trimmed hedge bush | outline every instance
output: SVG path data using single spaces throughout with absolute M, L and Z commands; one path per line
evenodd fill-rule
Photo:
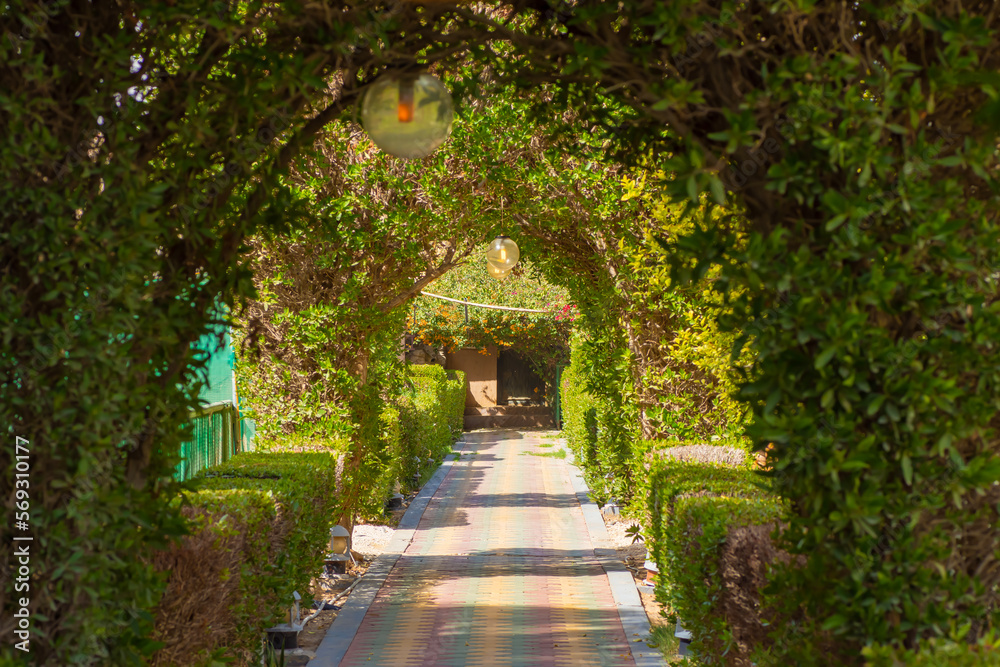
M 410 365 L 407 370 L 412 388 L 404 391 L 399 403 L 399 417 L 402 428 L 401 439 L 403 451 L 414 456 L 436 459 L 446 455 L 455 439 L 462 433 L 463 428 L 466 388 L 464 371 L 447 370 L 437 365 Z
M 746 467 L 728 467 L 665 456 L 651 459 L 649 504 L 652 558 L 660 567 L 662 584 L 656 589 L 657 600 L 675 611 L 693 635 L 692 649 L 705 659 L 720 664 L 742 665 L 752 649 L 760 646 L 767 633 L 757 608 L 767 563 L 782 556 L 770 544 L 770 534 L 781 513 L 780 503 L 770 492 L 767 478 Z
M 636 437 L 637 413 L 634 402 L 622 388 L 628 385 L 628 360 L 620 357 L 608 363 L 608 345 L 600 345 L 577 336 L 572 339 L 571 363 L 562 374 L 562 398 L 563 428 L 567 438 L 567 444 L 573 452 L 594 498 L 601 505 L 613 497 L 621 503 L 627 503 L 634 495 L 635 452 L 633 444 Z
M 861 653 L 867 658 L 866 667 L 961 667 L 990 667 L 1000 664 L 1000 635 L 994 632 L 991 636 L 984 637 L 979 642 L 972 644 L 962 640 L 938 638 L 929 640 L 918 650 L 903 650 L 898 647 L 886 646 L 873 646 L 864 648 Z
M 692 634 L 691 650 L 715 664 L 741 665 L 755 646 L 746 639 L 762 640 L 767 632 L 756 613 L 756 599 L 763 582 L 763 572 L 753 572 L 751 563 L 728 563 L 726 544 L 740 528 L 757 527 L 765 534 L 753 537 L 766 539 L 781 512 L 779 502 L 773 498 L 717 497 L 707 495 L 700 497 L 684 496 L 675 501 L 672 520 L 668 522 L 654 550 L 654 556 L 668 585 L 657 590 L 657 597 L 669 604 Z M 726 567 L 734 565 L 735 576 L 727 576 Z M 738 603 L 739 597 L 749 598 L 750 605 Z
M 728 468 L 738 468 L 745 472 L 754 469 L 754 458 L 749 454 L 747 442 L 737 439 L 720 440 L 709 444 L 702 441 L 668 440 L 637 440 L 633 444 L 633 461 L 635 485 L 632 513 L 643 518 L 646 525 L 652 525 L 657 519 L 655 514 L 648 514 L 651 499 L 655 489 L 662 496 L 670 496 L 671 488 L 657 489 L 656 485 L 663 483 L 664 479 L 671 479 L 676 476 L 672 468 L 664 468 L 669 460 L 714 466 L 711 470 L 724 470 Z M 713 472 L 696 475 L 690 480 L 694 483 L 700 480 L 706 483 L 711 475 L 721 475 L 735 484 L 759 479 L 755 476 L 749 477 L 741 475 L 734 477 L 725 477 L 725 473 Z
M 245 453 L 237 455 L 227 463 L 209 469 L 200 476 L 199 489 L 211 491 L 224 490 L 258 490 L 272 494 L 279 508 L 279 520 L 282 530 L 278 536 L 282 543 L 274 563 L 287 582 L 287 596 L 282 597 L 283 608 L 287 608 L 286 600 L 290 603 L 292 589 L 305 594 L 310 580 L 322 568 L 324 551 L 322 546 L 328 543 L 333 511 L 337 495 L 337 458 L 332 453 Z
M 368 501 L 363 504 L 363 513 L 369 520 L 382 512 L 385 499 L 391 494 L 395 481 L 399 481 L 403 490 L 410 490 L 420 485 L 415 479 L 422 480 L 450 450 L 455 439 L 461 434 L 463 426 L 466 388 L 464 371 L 446 370 L 436 365 L 407 365 L 408 383 L 393 405 L 384 406 L 380 415 L 381 438 L 383 445 L 380 455 L 382 472 L 367 491 Z
M 321 570 L 336 500 L 337 457 L 328 453 L 241 453 L 226 463 L 205 470 L 193 481 L 196 490 L 186 496 L 191 505 L 183 509 L 192 521 L 192 532 L 168 550 L 158 553 L 153 564 L 168 576 L 167 589 L 156 611 L 156 637 L 166 645 L 154 656 L 154 665 L 186 663 L 195 655 L 219 657 L 227 653 L 245 662 L 258 652 L 263 629 L 284 619 L 295 590 L 308 599 L 310 579 Z
M 563 372 L 561 378 L 560 396 L 563 421 L 563 433 L 566 438 L 567 446 L 573 451 L 577 464 L 582 467 L 589 487 L 595 488 L 590 473 L 597 464 L 597 424 L 596 420 L 597 400 L 587 392 L 584 385 L 586 379 L 577 363 L 571 363 Z
M 664 457 L 653 459 L 648 477 L 650 488 L 648 497 L 651 520 L 651 534 L 655 544 L 663 543 L 665 533 L 673 520 L 674 506 L 678 499 L 687 496 L 703 496 L 754 499 L 771 498 L 768 480 L 756 471 L 743 467 L 729 467 Z
M 246 596 L 261 593 L 261 579 L 268 571 L 271 547 L 269 537 L 275 529 L 277 506 L 272 495 L 259 490 L 228 490 L 193 493 L 192 505 L 184 508 L 183 513 L 190 521 L 190 534 L 167 549 L 156 553 L 153 562 L 156 570 L 167 575 L 167 588 L 155 611 L 155 639 L 164 645 L 151 659 L 152 666 L 183 664 L 212 657 L 221 658 L 228 652 L 230 656 L 249 662 L 259 641 L 262 619 L 252 605 L 266 604 L 272 596 L 265 591 L 264 600 L 254 600 L 251 606 Z

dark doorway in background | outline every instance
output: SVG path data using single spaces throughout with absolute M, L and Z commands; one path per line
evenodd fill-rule
M 497 363 L 498 389 L 498 405 L 543 405 L 545 401 L 545 383 L 532 369 L 526 359 L 513 350 L 505 349 L 500 351 Z

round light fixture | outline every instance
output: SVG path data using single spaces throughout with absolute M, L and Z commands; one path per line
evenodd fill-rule
M 451 95 L 439 79 L 427 73 L 394 73 L 384 75 L 374 82 L 365 93 L 361 103 L 361 117 L 364 128 L 374 143 L 385 152 L 400 158 L 421 158 L 429 155 L 441 145 L 449 136 L 454 115 Z
M 503 269 L 499 268 L 490 262 L 488 260 L 487 265 L 487 270 L 489 275 L 494 278 L 499 280 L 503 280 L 509 275 L 510 271 L 509 269 Z
M 513 240 L 506 236 L 500 236 L 496 237 L 490 244 L 487 250 L 486 256 L 489 263 L 498 269 L 508 271 L 519 261 L 519 249 L 517 245 Z

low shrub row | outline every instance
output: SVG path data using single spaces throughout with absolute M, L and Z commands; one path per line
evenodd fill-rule
M 760 612 L 760 593 L 765 584 L 766 566 L 777 558 L 788 558 L 772 546 L 770 535 L 780 516 L 780 504 L 771 493 L 765 478 L 745 463 L 735 448 L 695 446 L 661 450 L 651 457 L 648 494 L 652 559 L 659 565 L 661 585 L 657 587 L 657 599 L 675 612 L 693 636 L 691 647 L 707 664 L 748 665 L 751 653 L 766 645 L 768 616 Z
M 413 388 L 408 394 L 417 399 L 417 409 L 426 413 L 429 418 L 419 425 L 428 424 L 427 431 L 420 434 L 430 438 L 433 445 L 443 450 L 463 432 L 466 391 L 465 372 L 457 370 L 447 370 L 435 364 L 407 366 L 408 379 Z
M 151 661 L 153 665 L 197 664 L 227 657 L 245 665 L 257 659 L 263 629 L 285 620 L 295 590 L 308 599 L 310 579 L 320 572 L 338 499 L 338 450 L 344 450 L 343 443 L 325 443 L 332 451 L 278 451 L 283 447 L 318 449 L 318 445 L 299 436 L 261 445 L 272 451 L 236 454 L 229 462 L 203 470 L 192 482 L 182 510 L 189 523 L 190 534 L 166 550 L 157 553 L 153 565 L 167 578 L 167 588 L 155 612 L 156 638 L 162 645 Z M 408 384 L 397 401 L 380 412 L 381 474 L 365 495 L 371 497 L 370 508 L 381 508 L 397 479 L 406 487 L 414 486 L 414 476 L 424 476 L 450 449 L 455 438 L 461 433 L 466 391 L 464 373 L 435 366 L 413 366 L 408 369 Z
M 204 471 L 194 480 L 183 511 L 190 521 L 190 534 L 167 550 L 158 553 L 153 565 L 167 577 L 167 589 L 156 610 L 156 639 L 164 644 L 151 661 L 155 665 L 196 664 L 202 659 L 229 657 L 248 665 L 260 648 L 262 630 L 285 619 L 295 590 L 307 599 L 310 579 L 320 571 L 337 494 L 337 457 L 329 453 L 239 453 L 228 462 Z
M 431 463 L 439 461 L 450 451 L 453 443 L 463 430 L 466 389 L 465 373 L 461 371 L 445 369 L 437 365 L 409 365 L 408 370 L 408 386 L 397 401 L 397 408 L 386 410 L 396 412 L 397 424 L 391 424 L 391 417 L 385 417 L 384 425 L 390 462 L 385 475 L 390 484 L 399 479 L 404 488 L 412 487 L 415 476 L 423 476 L 431 467 Z
M 593 470 L 597 464 L 597 437 L 598 433 L 596 417 L 597 400 L 587 392 L 584 385 L 585 377 L 578 365 L 571 363 L 561 374 L 560 398 L 563 421 L 562 432 L 566 438 L 568 447 L 573 451 L 577 465 L 582 467 L 586 481 L 592 490 L 596 488 L 591 478 Z
M 573 340 L 571 363 L 562 373 L 561 386 L 561 400 L 563 419 L 563 432 L 596 502 L 603 504 L 613 498 L 624 504 L 632 497 L 635 458 L 634 445 L 636 434 L 630 425 L 635 422 L 632 406 L 627 400 L 612 400 L 604 392 L 592 391 L 588 384 L 596 369 L 587 366 L 594 353 L 581 352 L 586 343 L 577 338 Z M 623 370 L 615 366 L 605 366 L 602 374 L 608 382 Z
M 872 646 L 864 648 L 862 652 L 867 661 L 865 667 L 994 667 L 1000 663 L 1000 634 L 993 632 L 974 643 L 970 643 L 963 638 L 968 629 L 964 629 L 954 638 L 937 638 L 928 640 L 915 649 L 903 649 L 893 646 Z

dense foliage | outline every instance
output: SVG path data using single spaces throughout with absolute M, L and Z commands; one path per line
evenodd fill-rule
M 737 379 L 730 358 L 736 334 L 721 331 L 715 319 L 724 306 L 712 289 L 713 274 L 690 284 L 672 282 L 668 260 L 677 250 L 666 241 L 693 230 L 695 216 L 647 188 L 643 180 L 625 179 L 620 197 L 636 206 L 632 220 L 617 224 L 619 240 L 588 260 L 597 265 L 590 273 L 574 274 L 569 271 L 570 254 L 550 256 L 545 262 L 550 273 L 566 283 L 581 313 L 577 323 L 580 333 L 573 341 L 571 365 L 563 377 L 564 407 L 568 441 L 584 466 L 585 476 L 600 500 L 636 501 L 631 511 L 643 515 L 648 481 L 645 472 L 648 454 L 657 440 L 666 439 L 673 445 L 690 442 L 724 441 L 744 448 L 745 409 L 734 400 Z M 599 234 L 605 223 L 595 220 L 587 234 Z M 749 354 L 743 353 L 739 362 L 745 362 Z M 585 245 L 575 251 L 585 252 Z
M 997 664 L 1000 659 L 1000 640 L 995 634 L 984 636 L 978 642 L 970 644 L 962 639 L 962 632 L 953 638 L 937 638 L 929 640 L 912 649 L 902 649 L 892 646 L 878 646 L 866 647 L 863 652 L 866 659 L 866 667 L 937 667 L 944 665 L 951 667 L 987 667 Z
M 595 500 L 601 504 L 614 500 L 624 502 L 632 500 L 637 488 L 634 448 L 638 435 L 638 411 L 629 372 L 629 358 L 626 350 L 603 349 L 578 334 L 573 341 L 571 363 L 561 375 L 561 402 L 567 445 L 571 449 Z
M 155 648 L 145 639 L 163 583 L 149 565 L 148 555 L 184 529 L 180 514 L 169 502 L 179 491 L 169 480 L 198 384 L 191 344 L 206 332 L 212 317 L 209 308 L 219 297 L 228 306 L 254 290 L 241 260 L 245 238 L 256 231 L 285 228 L 299 205 L 281 177 L 289 162 L 325 124 L 351 108 L 361 90 L 401 54 L 429 61 L 462 58 L 472 22 L 459 16 L 429 16 L 416 8 L 330 7 L 315 3 L 238 3 L 224 6 L 192 0 L 160 5 L 14 1 L 0 6 L 0 123 L 9 139 L 0 148 L 0 265 L 3 273 L 0 426 L 10 444 L 16 436 L 28 440 L 32 458 L 30 524 L 35 538 L 30 596 L 31 661 L 40 664 L 126 664 Z M 14 444 L 0 448 L 5 513 L 0 550 L 5 575 L 12 556 Z M 2 577 L 0 634 L 13 637 L 12 578 Z M 400 31 L 408 35 L 388 54 L 379 45 Z M 0 654 L 9 658 L 15 649 L 5 642 Z
M 996 176 L 996 13 L 983 3 L 799 3 L 796 9 L 765 3 L 642 3 L 610 34 L 606 28 L 622 15 L 610 6 L 566 17 L 565 50 L 543 45 L 554 74 L 585 71 L 610 86 L 629 76 L 622 99 L 641 114 L 621 132 L 623 151 L 645 140 L 670 178 L 661 187 L 693 203 L 704 191 L 719 204 L 732 195 L 744 220 L 706 216 L 699 229 L 675 239 L 674 278 L 701 278 L 712 264 L 722 268 L 714 284 L 733 313 L 719 312 L 726 327 L 753 337 L 755 354 L 741 384 L 740 398 L 752 411 L 751 435 L 758 450 L 771 449 L 774 489 L 790 503 L 783 543 L 807 561 L 790 561 L 774 577 L 773 590 L 788 592 L 786 613 L 802 610 L 802 622 L 775 625 L 773 663 L 856 664 L 865 644 L 887 643 L 915 649 L 922 639 L 956 633 L 973 642 L 998 621 L 1000 460 L 997 456 L 998 353 Z M 579 109 L 609 117 L 584 86 L 562 88 Z M 670 124 L 673 137 L 659 143 L 655 122 Z M 585 68 L 597 58 L 614 66 Z

